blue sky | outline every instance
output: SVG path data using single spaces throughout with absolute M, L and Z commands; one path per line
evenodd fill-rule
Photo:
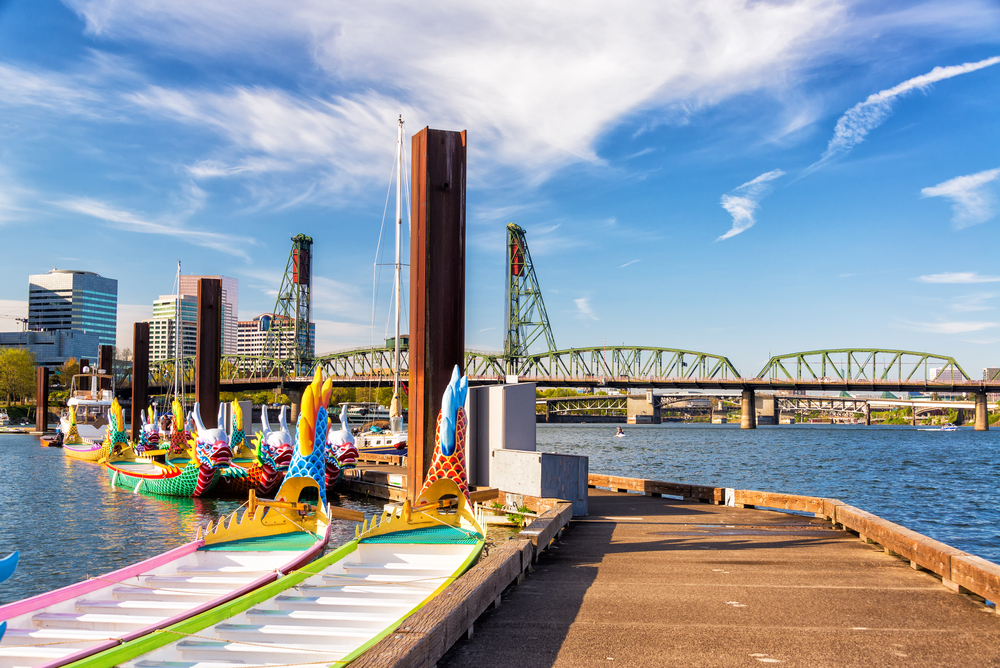
M 890 347 L 954 355 L 970 374 L 1000 363 L 1000 238 L 1000 8 L 993 2 L 854 3 L 822 0 L 580 3 L 369 3 L 222 1 L 0 0 L 0 234 L 5 252 L 0 272 L 0 314 L 23 315 L 28 275 L 57 267 L 96 271 L 119 280 L 119 346 L 128 347 L 132 321 L 149 316 L 153 299 L 172 290 L 177 259 L 187 272 L 238 277 L 242 318 L 271 310 L 292 235 L 302 231 L 315 239 L 315 309 L 319 353 L 380 341 L 386 327 L 384 299 L 372 334 L 372 274 L 400 112 L 410 133 L 425 126 L 469 132 L 467 346 L 498 351 L 503 344 L 503 226 L 512 221 L 525 228 L 559 348 L 624 344 L 676 347 L 728 355 L 745 375 L 755 374 L 772 354 L 833 347 Z M 16 321 L 0 318 L 0 329 L 17 329 Z

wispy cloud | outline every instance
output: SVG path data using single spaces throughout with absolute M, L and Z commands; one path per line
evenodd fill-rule
M 625 263 L 625 264 L 619 266 L 619 268 L 623 268 L 641 261 L 640 259 L 636 259 Z
M 947 273 L 924 275 L 917 278 L 918 281 L 926 283 L 945 284 L 964 284 L 987 283 L 1000 282 L 1000 276 L 980 275 L 976 272 L 954 272 Z
M 114 208 L 106 203 L 88 198 L 81 198 L 52 202 L 63 209 L 102 220 L 115 228 L 136 233 L 162 235 L 180 239 L 199 246 L 205 247 L 249 260 L 249 256 L 241 249 L 239 244 L 235 244 L 232 235 L 221 234 L 186 227 L 180 224 L 170 222 L 164 223 L 148 220 L 131 212 Z M 257 243 L 253 238 L 241 238 L 242 243 Z
M 952 298 L 949 302 L 949 306 L 953 311 L 960 312 L 975 312 L 980 311 L 993 310 L 994 307 L 987 304 L 987 301 L 996 297 L 996 295 L 991 293 L 978 293 L 980 294 L 963 295 Z
M 960 229 L 987 221 L 996 214 L 996 190 L 1000 183 L 1000 167 L 968 175 L 956 177 L 935 186 L 923 188 L 921 192 L 922 197 L 943 197 L 950 199 L 953 212 L 952 225 L 954 229 Z
M 117 318 L 116 345 L 120 348 L 125 348 L 132 349 L 134 345 L 134 331 L 133 327 L 134 323 L 148 319 L 152 317 L 152 304 L 125 304 L 119 303 L 117 309 Z
M 596 321 L 600 319 L 595 314 L 589 302 L 589 298 L 579 298 L 574 300 L 578 312 L 578 316 L 588 318 Z
M 783 170 L 777 169 L 761 175 L 750 181 L 739 186 L 721 198 L 720 204 L 733 217 L 733 224 L 731 229 L 719 238 L 715 241 L 725 240 L 743 232 L 755 224 L 755 216 L 760 200 L 772 191 L 771 182 L 785 174 Z
M 847 111 L 837 122 L 834 132 L 826 150 L 820 159 L 805 170 L 804 175 L 813 172 L 831 159 L 844 155 L 864 140 L 871 131 L 883 123 L 891 114 L 893 101 L 898 97 L 915 90 L 924 90 L 934 83 L 991 66 L 1000 62 L 1000 55 L 972 63 L 945 67 L 936 67 L 930 72 L 907 80 L 893 87 L 873 94 Z
M 958 321 L 951 321 L 949 322 L 938 322 L 932 323 L 910 322 L 906 323 L 909 327 L 918 331 L 941 334 L 963 334 L 967 333 L 978 332 L 997 327 L 998 323 L 992 322 Z

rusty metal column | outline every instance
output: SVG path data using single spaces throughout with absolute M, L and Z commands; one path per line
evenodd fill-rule
M 742 392 L 741 417 L 741 429 L 756 429 L 756 412 L 754 391 L 751 389 L 744 389 Z
M 198 282 L 197 301 L 197 335 L 195 377 L 195 401 L 200 404 L 200 415 L 206 428 L 214 428 L 217 424 L 218 418 L 221 354 L 222 289 L 220 279 L 200 278 Z
M 141 411 L 147 407 L 148 399 L 150 328 L 150 323 L 136 322 L 133 327 L 132 391 L 131 398 L 131 436 L 133 443 L 138 443 L 141 429 Z M 149 416 L 150 421 L 155 421 L 155 415 Z
M 465 277 L 465 245 L 466 133 L 425 128 L 412 137 L 412 177 L 410 289 L 409 392 L 410 407 L 408 427 L 407 496 L 411 501 L 417 498 L 433 456 L 435 427 L 442 396 L 455 365 L 464 373 Z
M 865 407 L 864 416 L 865 414 L 865 426 L 871 426 L 871 405 L 866 402 Z
M 36 370 L 36 432 L 43 434 L 47 432 L 48 419 L 49 377 L 48 367 L 40 366 Z
M 987 397 L 985 392 L 977 392 L 975 395 L 975 420 L 974 431 L 988 431 L 989 427 L 989 417 L 987 401 Z
M 113 346 L 107 345 L 99 345 L 98 370 L 113 375 L 113 361 L 114 357 L 113 350 Z M 101 379 L 99 390 L 112 389 L 113 381 L 106 379 Z

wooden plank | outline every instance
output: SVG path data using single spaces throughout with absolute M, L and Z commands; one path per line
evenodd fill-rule
M 754 490 L 734 490 L 734 500 L 737 505 L 750 505 L 758 507 L 764 507 L 815 513 L 822 513 L 824 509 L 824 498 L 766 492 Z
M 345 477 L 340 480 L 337 484 L 338 489 L 353 492 L 391 501 L 404 501 L 406 497 L 406 489 L 394 487 L 359 480 Z
M 957 585 L 994 603 L 1000 602 L 1000 566 L 977 556 L 963 554 L 961 555 L 953 555 L 951 559 L 951 580 Z
M 518 534 L 519 538 L 530 540 L 534 548 L 535 557 L 546 548 L 558 531 L 568 524 L 572 517 L 572 504 L 567 502 L 561 502 L 558 506 L 546 512 L 527 526 Z
M 329 517 L 332 519 L 343 519 L 358 522 L 364 522 L 366 517 L 364 512 L 352 510 L 338 506 L 330 506 L 329 511 Z
M 469 498 L 474 503 L 481 503 L 490 501 L 499 498 L 500 490 L 495 488 L 487 488 L 489 489 L 478 490 L 470 493 Z
M 620 491 L 640 492 L 646 494 L 657 494 L 673 496 L 719 504 L 724 503 L 725 497 L 725 489 L 717 487 L 693 485 L 663 481 L 639 479 L 617 476 L 597 474 L 588 474 L 588 486 L 607 488 Z

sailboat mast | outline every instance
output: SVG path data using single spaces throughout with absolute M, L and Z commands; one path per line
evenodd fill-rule
M 175 357 L 174 372 L 174 398 L 181 402 L 183 407 L 183 363 L 181 355 L 181 334 L 182 330 L 181 325 L 181 289 L 180 285 L 181 275 L 181 261 L 178 260 L 177 267 L 175 305 L 175 330 L 174 353 Z
M 402 216 L 402 168 L 404 159 L 403 138 L 403 122 L 400 114 L 398 122 L 396 193 L 395 260 L 394 274 L 395 290 L 395 323 L 393 408 L 399 411 L 400 361 L 401 350 L 400 337 L 401 301 L 402 288 L 401 281 L 401 238 Z M 393 418 L 398 414 L 392 414 Z

